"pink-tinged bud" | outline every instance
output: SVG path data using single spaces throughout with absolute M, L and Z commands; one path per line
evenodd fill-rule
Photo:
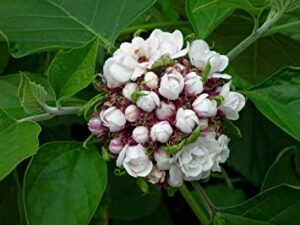
M 160 105 L 160 100 L 158 96 L 155 92 L 149 91 L 141 91 L 144 95 L 140 96 L 137 101 L 136 103 L 138 107 L 142 109 L 142 110 L 147 112 L 151 112 Z
M 153 72 L 148 72 L 145 74 L 144 81 L 147 87 L 149 87 L 151 89 L 156 89 L 158 87 L 159 79 L 157 75 Z
M 109 151 L 113 154 L 119 154 L 122 149 L 123 149 L 124 145 L 121 139 L 119 138 L 114 138 L 116 139 L 112 139 L 109 144 Z
M 173 114 L 174 116 L 176 112 L 176 108 L 175 105 L 171 102 L 167 103 L 167 102 L 162 101 L 159 108 L 157 108 L 155 112 L 158 119 L 161 120 L 166 120 L 173 116 Z
M 95 135 L 100 136 L 104 133 L 104 127 L 99 116 L 98 116 L 91 118 L 88 123 L 88 127 L 91 133 Z
M 169 123 L 170 122 L 165 121 L 161 121 L 161 122 L 155 124 L 151 129 L 150 135 L 152 140 L 153 141 L 157 141 L 162 143 L 166 143 L 168 141 L 171 136 L 173 132 L 173 130 Z
M 138 143 L 141 143 L 142 144 L 148 141 L 149 139 L 149 131 L 147 127 L 143 126 L 138 126 L 133 130 L 132 135 L 133 139 Z
M 185 87 L 184 89 L 187 94 L 193 96 L 200 94 L 203 90 L 203 85 L 201 77 L 194 72 L 189 72 L 185 78 Z
M 114 107 L 109 107 L 108 109 L 101 111 L 100 116 L 101 120 L 103 123 L 103 125 L 109 128 L 111 132 L 115 132 L 119 131 L 123 129 L 126 123 L 126 119 L 125 116 L 121 110 L 113 106 Z
M 187 109 L 179 108 L 176 115 L 176 122 L 175 126 L 182 132 L 188 134 L 192 132 L 196 126 L 197 125 L 199 124 L 199 120 L 196 114 L 193 110 Z
M 200 127 L 201 131 L 207 129 L 208 127 L 208 119 L 200 119 L 199 121 L 199 125 L 198 126 Z
M 130 122 L 136 122 L 138 120 L 140 113 L 140 111 L 136 105 L 129 105 L 125 110 L 125 118 Z
M 126 84 L 122 90 L 122 93 L 124 97 L 132 101 L 131 95 L 136 91 L 138 91 L 138 85 L 135 83 L 130 82 Z

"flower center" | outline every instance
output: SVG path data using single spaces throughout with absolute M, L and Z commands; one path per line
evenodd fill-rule
M 147 60 L 149 59 L 145 56 L 142 56 L 138 58 L 138 62 L 141 63 L 149 61 Z

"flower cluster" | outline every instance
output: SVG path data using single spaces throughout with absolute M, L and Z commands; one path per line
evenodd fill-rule
M 122 43 L 117 51 L 104 64 L 102 79 L 103 83 L 99 84 L 99 89 L 107 93 L 105 101 L 98 113 L 94 113 L 88 124 L 90 131 L 104 142 L 111 156 L 116 159 L 116 165 L 134 177 L 142 177 L 151 183 L 167 185 L 174 187 L 180 186 L 184 180 L 188 181 L 204 179 L 208 177 L 210 172 L 220 171 L 220 163 L 224 163 L 229 156 L 228 137 L 223 134 L 224 127 L 222 123 L 223 119 L 235 120 L 239 118 L 239 111 L 245 106 L 245 98 L 239 93 L 230 91 L 231 75 L 221 73 L 228 66 L 228 58 L 210 49 L 207 43 L 202 40 L 195 40 L 184 49 L 184 40 L 181 32 L 177 30 L 172 33 L 164 32 L 156 28 L 146 40 L 140 37 L 134 37 L 131 43 Z

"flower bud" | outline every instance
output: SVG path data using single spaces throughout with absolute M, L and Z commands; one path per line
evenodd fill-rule
M 195 96 L 196 95 L 200 94 L 203 90 L 203 85 L 201 77 L 194 72 L 189 72 L 185 78 L 185 92 L 189 95 Z
M 208 119 L 199 119 L 199 125 L 198 126 L 200 127 L 201 131 L 207 129 L 208 127 Z
M 216 115 L 217 111 L 217 103 L 215 100 L 211 100 L 207 98 L 210 95 L 206 94 L 201 94 L 201 95 L 197 97 L 197 99 L 193 102 L 192 107 L 193 105 L 193 110 L 196 112 L 199 117 L 212 117 Z
M 136 104 L 137 104 L 138 107 L 147 112 L 151 112 L 152 111 L 157 107 L 160 105 L 160 100 L 158 96 L 155 92 L 146 91 L 142 91 L 145 95 L 139 97 Z
M 119 131 L 123 129 L 126 123 L 126 119 L 125 116 L 121 110 L 116 108 L 117 107 L 111 107 L 103 111 L 101 111 L 100 116 L 101 119 L 103 123 L 103 125 L 109 128 L 111 132 L 114 132 Z
M 132 96 L 132 93 L 138 90 L 138 85 L 135 83 L 130 82 L 126 84 L 122 90 L 122 93 L 124 97 L 132 101 L 131 94 Z
M 128 105 L 130 106 L 126 107 L 125 112 L 125 118 L 130 122 L 136 122 L 138 120 L 140 113 L 140 111 L 136 105 Z
M 148 141 L 149 139 L 149 131 L 147 127 L 143 126 L 138 126 L 133 130 L 132 135 L 133 139 L 138 143 L 141 143 L 142 144 Z
M 173 132 L 173 130 L 169 123 L 166 121 L 162 121 L 160 122 L 155 124 L 151 129 L 150 135 L 152 140 L 153 141 L 157 141 L 162 143 L 166 143 L 169 139 Z
M 174 70 L 169 73 L 164 74 L 162 78 L 161 79 L 159 90 L 158 90 L 160 94 L 161 95 L 166 98 L 171 100 L 175 100 L 178 98 L 184 87 L 184 79 L 183 77 L 178 71 Z
M 159 107 L 157 108 L 155 112 L 158 119 L 161 120 L 165 120 L 171 117 L 176 113 L 176 109 L 175 105 L 171 102 L 167 103 L 168 102 L 161 101 L 161 103 Z
M 154 166 L 150 174 L 146 177 L 149 182 L 153 184 L 162 183 L 164 182 L 165 178 L 165 176 L 166 172 L 158 169 L 158 168 Z
M 178 109 L 176 116 L 176 122 L 175 126 L 182 132 L 188 134 L 192 132 L 194 130 L 195 126 L 199 124 L 199 120 L 195 112 L 192 110 L 180 108 L 181 109 Z
M 121 139 L 119 138 L 115 138 L 111 140 L 109 144 L 109 151 L 113 154 L 119 154 L 122 149 L 123 149 L 124 145 Z
M 91 133 L 95 135 L 100 136 L 104 133 L 104 127 L 99 116 L 94 116 L 96 117 L 91 118 L 88 123 L 88 127 Z
M 148 72 L 145 74 L 144 81 L 147 87 L 149 87 L 151 89 L 156 89 L 158 86 L 159 80 L 157 75 L 153 72 Z

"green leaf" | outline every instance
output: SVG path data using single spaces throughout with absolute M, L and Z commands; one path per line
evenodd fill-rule
M 6 43 L 0 40 L 0 75 L 3 72 L 9 60 L 9 54 L 8 50 L 7 45 Z
M 282 185 L 284 186 L 278 186 L 261 193 L 247 201 L 242 204 L 232 208 L 228 208 L 220 210 L 222 214 L 223 213 L 231 214 L 243 217 L 248 219 L 255 220 L 263 222 L 267 222 L 274 225 L 282 225 L 284 224 L 297 225 L 300 220 L 300 189 L 295 187 Z
M 237 127 L 239 127 L 243 136 L 240 138 L 235 136 L 231 136 L 231 140 L 229 144 L 230 150 L 230 156 L 227 162 L 229 165 L 242 174 L 256 185 L 261 185 L 267 171 L 274 161 L 281 150 L 290 146 L 296 145 L 297 141 L 288 135 L 268 120 L 255 108 L 251 102 L 248 102 L 246 106 L 240 114 L 240 119 L 236 123 Z
M 256 106 L 265 116 L 290 135 L 299 141 L 300 141 L 300 93 L 299 89 L 300 85 L 300 69 L 285 68 L 279 71 L 259 85 L 252 89 L 243 93 L 256 105 Z
M 178 144 L 174 145 L 168 145 L 162 148 L 168 154 L 174 154 L 182 150 L 183 147 L 196 141 L 198 138 L 200 134 L 200 127 L 197 127 L 190 135 L 180 142 Z
M 146 93 L 139 91 L 134 91 L 131 95 L 132 100 L 135 102 L 141 97 L 144 96 L 148 95 L 148 93 Z
M 242 134 L 238 126 L 235 125 L 232 121 L 225 119 L 224 118 L 223 123 L 225 127 L 225 132 L 229 134 L 230 136 L 234 136 L 232 135 L 239 137 L 239 138 L 242 137 Z
M 58 53 L 52 62 L 47 72 L 49 81 L 56 94 L 57 99 L 61 99 L 63 97 L 68 97 L 72 96 L 81 90 L 88 86 L 94 77 L 96 57 L 97 53 L 98 40 L 94 39 L 94 40 L 82 47 L 74 49 L 67 51 L 62 51 Z
M 264 181 L 262 185 L 261 190 L 265 190 L 271 187 L 273 187 L 280 184 L 288 184 L 296 186 L 300 186 L 300 149 L 295 147 L 291 147 L 284 150 L 280 153 L 275 161 L 268 171 L 265 177 Z
M 77 47 L 83 45 L 98 36 L 101 44 L 108 46 L 112 44 L 123 29 L 135 20 L 138 16 L 155 2 L 155 0 L 91 0 L 88 2 L 81 0 L 66 0 L 62 1 L 58 0 L 29 0 L 25 1 L 21 0 L 15 0 L 11 5 L 4 1 L 0 1 L 0 29 L 9 41 L 11 54 L 16 57 L 20 57 L 30 53 L 51 48 L 66 48 Z
M 172 219 L 167 209 L 162 204 L 154 213 L 147 217 L 137 220 L 127 221 L 113 220 L 111 224 L 114 225 L 156 225 L 172 225 Z
M 21 221 L 21 217 L 19 213 L 18 202 L 18 188 L 15 180 L 12 175 L 6 177 L 5 179 L 0 182 L 0 217 L 1 225 L 22 225 Z
M 20 119 L 25 117 L 28 116 L 24 110 L 21 104 L 20 100 L 18 96 L 18 89 L 21 79 L 21 73 L 20 73 L 18 74 L 14 74 L 10 75 L 0 76 L 0 108 L 2 109 L 8 114 L 13 117 L 17 119 Z M 53 103 L 55 98 L 54 93 L 52 89 L 47 81 L 43 76 L 36 74 L 26 73 L 22 73 L 26 75 L 33 82 L 38 84 L 39 85 L 43 86 L 48 94 L 46 98 L 46 102 L 49 104 Z
M 26 113 L 40 113 L 44 112 L 44 107 L 46 104 L 46 99 L 47 93 L 44 88 L 44 87 L 39 84 L 36 83 L 31 81 L 24 73 L 21 73 L 21 79 L 18 94 L 21 104 L 24 109 Z
M 222 213 L 217 213 L 214 219 L 214 225 L 272 225 L 271 223 L 265 222 L 260 221 L 247 218 L 240 216 L 230 214 Z
M 139 188 L 136 183 L 136 180 L 126 174 L 121 176 L 116 176 L 112 174 L 113 168 L 111 171 L 109 183 L 109 188 L 111 201 L 109 207 L 109 212 L 112 219 L 117 220 L 127 221 L 136 220 L 149 216 L 157 210 L 161 203 L 161 193 L 155 189 L 150 189 L 148 194 L 144 194 Z
M 227 207 L 239 204 L 246 200 L 246 196 L 244 191 L 240 189 L 231 189 L 226 186 L 227 185 L 222 184 L 218 184 L 216 185 L 210 185 L 205 188 L 205 191 L 209 198 L 214 204 L 217 207 Z
M 40 126 L 38 124 L 31 122 L 25 122 L 19 123 L 15 120 L 9 116 L 2 110 L 0 109 L 0 163 L 0 181 L 13 170 L 20 162 L 29 157 L 35 154 L 38 149 L 39 142 L 38 140 L 38 136 L 41 130 Z
M 258 9 L 266 7 L 266 1 L 260 1 L 260 5 L 255 1 L 251 1 L 243 0 L 245 1 L 233 0 L 188 0 L 186 4 L 186 12 L 189 19 L 196 33 L 197 37 L 203 39 L 207 37 L 216 27 L 230 15 L 234 12 L 235 9 L 240 8 L 244 9 L 250 12 L 261 11 Z
M 176 64 L 176 60 L 175 60 L 171 58 L 167 55 L 163 56 L 156 61 L 154 63 L 151 68 L 151 70 L 155 72 L 159 72 L 163 69 L 169 66 L 172 66 Z
M 25 175 L 24 190 L 25 201 L 24 201 L 28 223 L 31 225 L 74 225 L 72 224 L 84 225 L 88 224 L 96 209 L 102 196 L 106 186 L 107 177 L 106 164 L 101 158 L 99 154 L 94 148 L 90 149 L 85 149 L 80 143 L 70 142 L 52 142 L 41 147 L 37 155 L 32 159 Z

